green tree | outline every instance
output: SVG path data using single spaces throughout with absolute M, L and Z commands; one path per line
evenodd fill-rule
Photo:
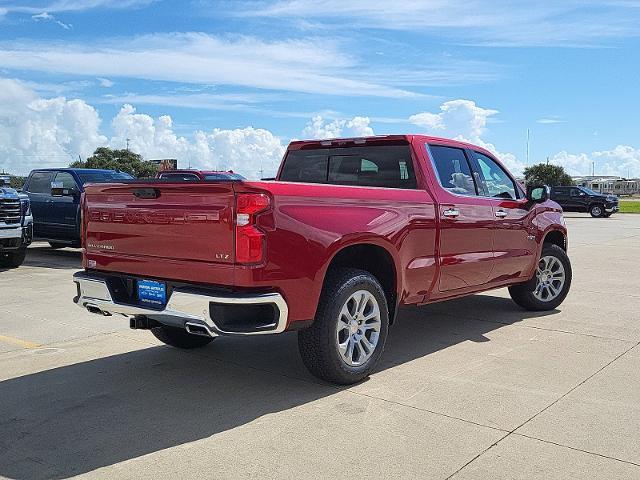
M 16 189 L 20 189 L 23 187 L 26 180 L 26 177 L 16 176 L 11 176 L 10 179 L 10 187 Z
M 542 184 L 550 186 L 566 186 L 575 185 L 570 175 L 567 174 L 562 166 L 544 164 L 543 163 L 527 167 L 524 171 L 525 183 L 529 185 Z
M 72 163 L 69 167 L 76 168 L 91 168 L 117 170 L 129 173 L 137 178 L 150 177 L 154 176 L 157 171 L 157 165 L 143 159 L 141 155 L 125 149 L 119 150 L 114 150 L 107 147 L 98 147 L 95 151 L 86 161 L 77 161 Z

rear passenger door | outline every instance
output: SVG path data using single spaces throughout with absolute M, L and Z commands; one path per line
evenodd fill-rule
M 440 189 L 438 196 L 440 203 L 438 215 L 440 224 L 439 257 L 440 263 L 439 292 L 449 292 L 484 284 L 488 281 L 493 265 L 493 200 L 480 195 L 472 171 L 467 152 L 463 149 L 445 145 L 429 144 L 427 150 L 434 166 Z
M 536 252 L 535 231 L 532 224 L 532 212 L 522 190 L 506 170 L 494 159 L 480 152 L 469 150 L 474 175 L 478 183 L 480 195 L 491 199 L 494 215 L 493 235 L 494 267 L 491 273 L 489 281 L 498 282 L 520 277 L 530 270 Z

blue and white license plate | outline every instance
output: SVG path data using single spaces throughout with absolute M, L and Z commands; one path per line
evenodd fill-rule
M 157 306 L 162 306 L 166 304 L 166 287 L 164 283 L 148 280 L 138 280 L 137 284 L 138 286 L 138 298 L 140 302 Z

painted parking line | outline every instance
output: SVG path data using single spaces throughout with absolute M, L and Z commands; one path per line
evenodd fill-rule
M 7 343 L 12 345 L 19 346 L 26 349 L 33 349 L 41 347 L 41 344 L 36 343 L 27 341 L 17 338 L 9 336 L 0 335 L 0 342 Z

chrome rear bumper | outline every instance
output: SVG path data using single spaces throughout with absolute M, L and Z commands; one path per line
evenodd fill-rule
M 78 296 L 73 299 L 75 303 L 91 312 L 106 315 L 119 314 L 130 317 L 137 316 L 145 316 L 164 324 L 175 325 L 178 321 L 190 333 L 198 335 L 214 336 L 227 335 L 249 335 L 274 334 L 283 332 L 286 328 L 288 316 L 288 307 L 283 297 L 279 293 L 213 295 L 191 292 L 180 289 L 174 289 L 164 309 L 159 310 L 133 305 L 118 303 L 114 301 L 106 281 L 100 278 L 93 278 L 85 272 L 77 272 L 73 277 L 78 289 Z M 258 328 L 249 332 L 226 331 L 218 326 L 210 315 L 210 303 L 236 305 L 249 305 L 270 304 L 274 306 L 277 312 L 273 324 L 263 325 Z

